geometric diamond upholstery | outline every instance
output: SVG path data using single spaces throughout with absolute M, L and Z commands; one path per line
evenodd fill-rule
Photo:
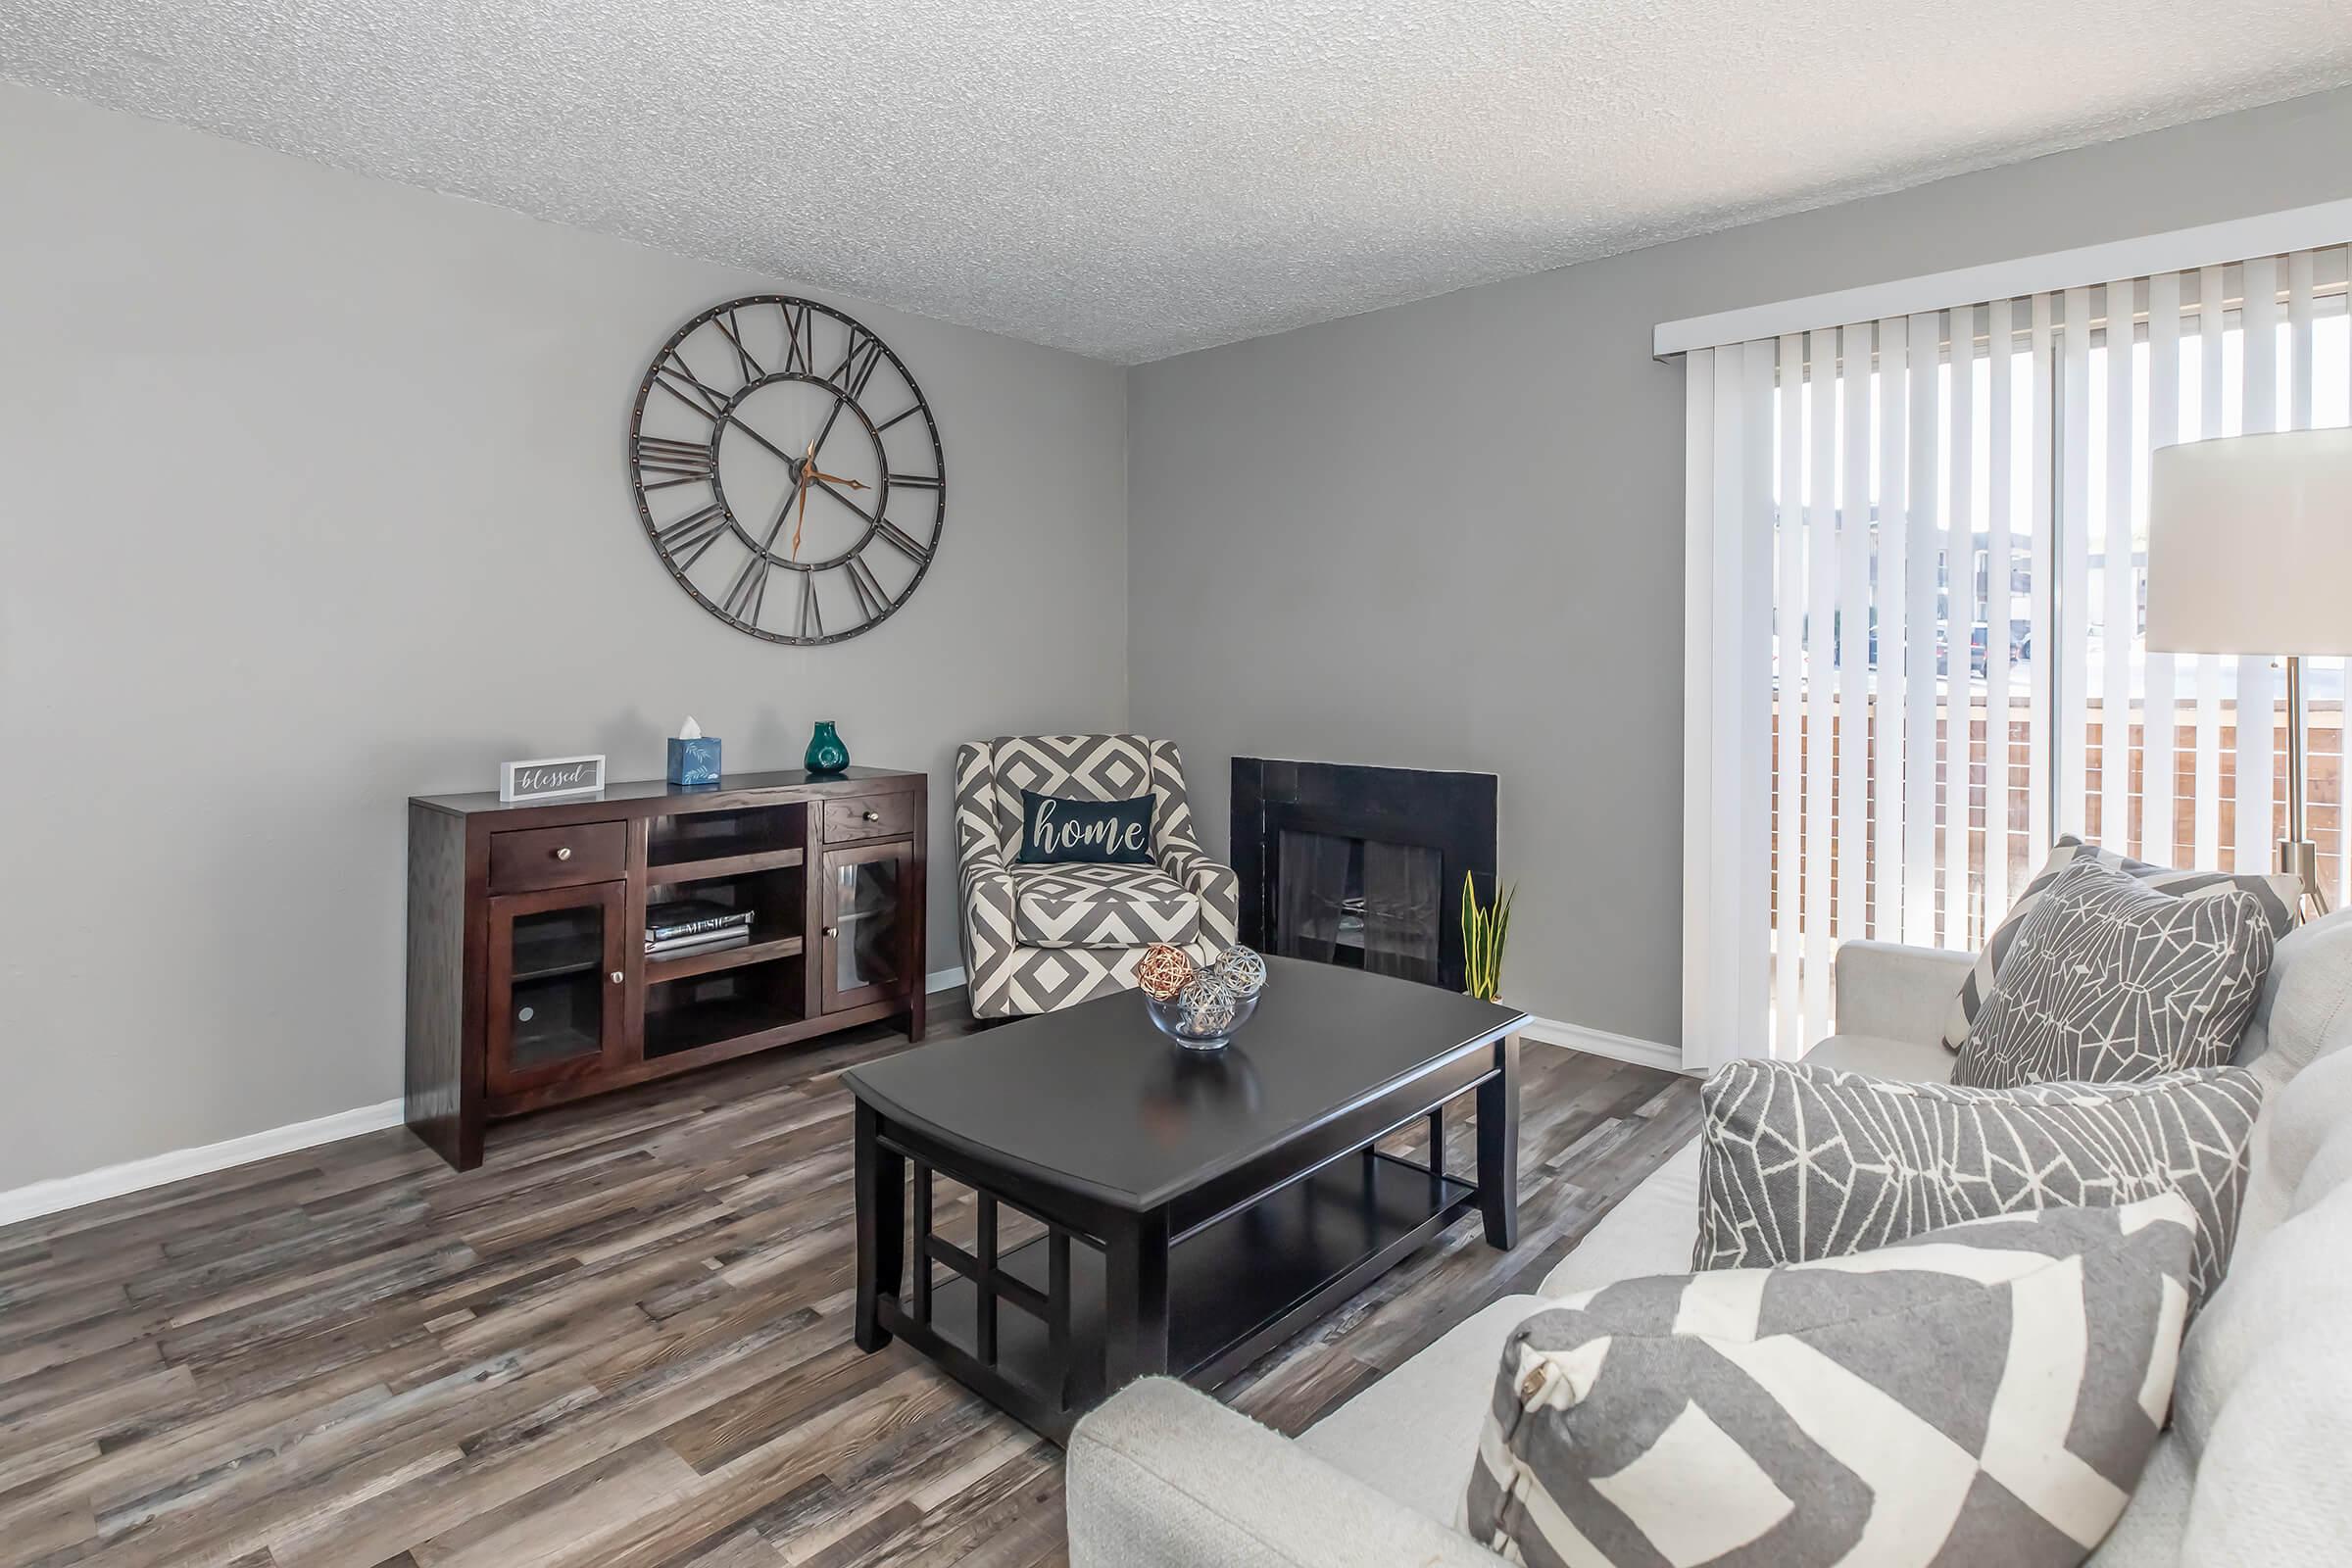
M 1000 737 L 990 745 L 996 780 L 1000 837 L 1007 861 L 1017 860 L 1024 844 L 1023 791 L 1067 800 L 1102 802 L 1129 800 L 1150 792 L 1149 742 L 1140 737 L 1121 735 Z
M 1022 944 L 1037 948 L 1126 948 L 1159 943 L 1188 944 L 1198 936 L 1200 901 L 1152 865 L 1073 863 L 1008 866 L 1015 883 L 1015 930 Z
M 1196 840 L 1180 757 L 1173 743 L 1127 734 L 1001 737 L 959 746 L 954 769 L 961 942 L 973 1015 L 984 1018 L 1043 1013 L 1134 986 L 1134 967 L 1152 941 L 1178 941 L 1198 962 L 1212 958 L 1239 940 L 1239 882 L 1235 871 L 1209 858 Z M 1023 790 L 1065 799 L 1102 801 L 1153 795 L 1153 866 L 1020 866 Z M 1121 872 L 1152 874 L 1166 885 L 1129 886 L 1120 901 L 1070 892 L 1073 883 L 1107 892 L 1120 884 L 1080 872 Z M 1051 946 L 1091 932 L 1109 942 L 1114 924 L 1136 940 L 1124 946 Z M 1026 911 L 1021 907 L 1023 883 L 1032 884 Z M 1190 903 L 1181 915 L 1170 892 Z M 1185 931 L 1183 936 L 1151 936 L 1154 930 Z

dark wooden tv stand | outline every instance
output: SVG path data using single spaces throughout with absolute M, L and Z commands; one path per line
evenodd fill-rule
M 729 777 L 716 787 L 687 788 L 657 782 L 613 784 L 594 799 L 503 804 L 494 792 L 410 799 L 409 861 L 406 1123 L 459 1170 L 481 1163 L 485 1122 L 898 1015 L 917 1042 L 924 1031 L 926 775 L 857 767 L 827 778 L 795 770 Z M 674 895 L 704 898 L 754 913 L 748 946 L 662 957 L 643 953 L 647 904 Z

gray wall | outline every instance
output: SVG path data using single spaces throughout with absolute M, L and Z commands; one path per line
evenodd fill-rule
M 1654 320 L 2352 193 L 2352 94 L 2338 93 L 1155 365 L 1119 369 L 840 299 L 890 338 L 931 394 L 957 475 L 946 551 L 908 609 L 855 644 L 802 654 L 723 627 L 669 583 L 633 521 L 620 436 L 644 360 L 680 319 L 720 297 L 781 284 L 0 84 L 0 1189 L 385 1101 L 399 1092 L 403 797 L 490 784 L 501 759 L 601 749 L 618 776 L 654 774 L 662 736 L 689 710 L 725 740 L 734 769 L 791 764 L 814 717 L 837 717 L 858 758 L 934 774 L 933 966 L 955 963 L 944 770 L 963 735 L 1131 724 L 1181 741 L 1207 836 L 1221 845 L 1234 752 L 1498 770 L 1508 865 L 1525 883 L 1508 993 L 1539 1012 L 1661 1042 L 1677 1038 L 1681 371 L 1647 357 Z
M 924 383 L 956 473 L 943 554 L 905 612 L 854 643 L 802 653 L 754 640 L 719 623 L 670 582 L 637 524 L 622 462 L 628 407 L 649 357 L 682 318 L 726 296 L 789 286 L 0 83 L 0 1189 L 378 1102 L 400 1092 L 405 796 L 493 786 L 502 759 L 604 751 L 616 777 L 659 776 L 662 739 L 689 710 L 726 743 L 730 771 L 796 764 L 813 718 L 835 717 L 858 760 L 933 772 L 933 967 L 956 964 L 945 783 L 954 744 L 968 734 L 1117 727 L 1125 718 L 1124 373 L 1116 368 L 837 298 L 886 336 Z M 1046 584 L 1054 614 L 1024 613 Z
M 1499 772 L 1504 865 L 1522 884 L 1504 994 L 1537 1013 L 1655 1042 L 1679 1043 L 1682 369 L 1649 357 L 1656 321 L 2352 195 L 2352 91 L 2324 95 L 1143 367 L 1129 380 L 1131 719 L 1140 731 L 1181 740 L 1205 836 L 1224 844 L 1229 758 L 1235 753 Z

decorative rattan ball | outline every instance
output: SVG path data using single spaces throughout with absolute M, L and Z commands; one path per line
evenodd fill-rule
M 1237 945 L 1224 953 L 1213 965 L 1213 971 L 1225 989 L 1238 999 L 1247 999 L 1255 996 L 1263 987 L 1267 978 L 1267 968 L 1264 958 L 1254 950 Z
M 1139 961 L 1135 972 L 1138 987 L 1152 998 L 1164 1002 L 1174 999 L 1197 974 L 1192 958 L 1181 948 L 1168 944 L 1153 944 L 1148 948 Z
M 1184 987 L 1178 999 L 1179 1022 L 1185 1032 L 1196 1037 L 1207 1037 L 1221 1034 L 1232 1026 L 1235 1015 L 1235 1001 L 1231 994 L 1212 975 L 1198 975 Z

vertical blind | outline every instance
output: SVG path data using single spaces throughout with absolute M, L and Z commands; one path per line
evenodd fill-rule
M 1709 1066 L 1739 1054 L 1795 1054 L 1830 1029 L 1835 946 L 1864 938 L 1974 950 L 2045 855 L 2053 834 L 2074 833 L 2159 862 L 2224 869 L 2269 865 L 2278 834 L 2284 717 L 2270 660 L 2148 654 L 2141 637 L 2149 453 L 2176 440 L 2352 422 L 2352 341 L 2345 316 L 2346 249 L 2336 246 L 1696 349 L 1687 356 L 1686 1062 Z M 2352 812 L 2342 811 L 2344 662 L 2312 661 L 2312 830 L 2340 902 L 2352 860 Z

